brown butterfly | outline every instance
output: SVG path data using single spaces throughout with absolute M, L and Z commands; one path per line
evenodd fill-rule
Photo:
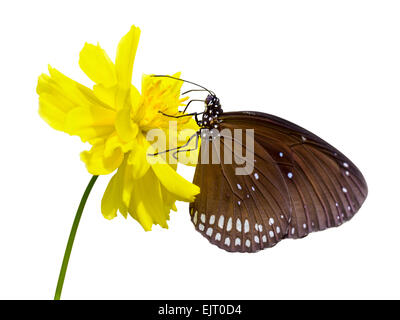
M 189 114 L 194 115 L 201 129 L 194 138 L 202 136 L 198 162 L 193 182 L 200 187 L 201 192 L 190 206 L 191 219 L 196 229 L 213 244 L 222 249 L 232 252 L 254 252 L 271 247 L 286 238 L 302 238 L 313 232 L 339 226 L 353 217 L 366 199 L 368 191 L 366 181 L 357 167 L 338 150 L 314 134 L 293 123 L 269 114 L 248 111 L 236 112 L 223 112 L 219 100 L 214 93 L 200 86 L 210 94 L 206 98 L 204 112 Z M 246 154 L 247 129 L 254 129 L 254 167 L 250 175 L 236 175 L 239 160 Z M 209 157 L 213 156 L 215 161 L 208 157 L 208 163 L 201 159 L 205 149 Z M 237 139 L 234 134 L 239 128 L 243 139 Z M 232 163 L 225 163 L 225 153 L 233 159 Z M 239 147 L 233 148 L 233 139 Z M 197 118 L 202 113 L 202 119 Z M 185 151 L 181 149 L 175 152 Z

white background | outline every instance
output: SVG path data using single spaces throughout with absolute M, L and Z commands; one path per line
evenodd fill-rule
M 78 66 L 78 55 L 85 41 L 100 44 L 114 59 L 117 43 L 133 23 L 141 27 L 142 34 L 134 69 L 133 83 L 139 86 L 142 73 L 171 73 L 182 70 L 183 77 L 207 86 L 218 94 L 225 110 L 257 110 L 274 114 L 299 124 L 327 140 L 354 161 L 364 174 L 369 186 L 369 195 L 363 207 L 353 220 L 341 227 L 314 234 L 302 240 L 285 240 L 273 248 L 254 254 L 231 254 L 214 247 L 194 229 L 189 219 L 187 203 L 178 203 L 178 213 L 172 213 L 169 231 L 157 227 L 151 232 L 144 232 L 137 222 L 120 216 L 111 221 L 105 220 L 100 213 L 101 198 L 110 176 L 99 178 L 86 206 L 73 250 L 62 297 L 66 299 L 184 299 L 373 298 L 400 298 L 399 221 L 399 162 L 400 52 L 400 5 L 397 1 L 73 1 L 3 1 L 0 6 L 1 173 L 0 244 L 0 299 L 52 299 L 69 231 L 80 199 L 90 177 L 79 157 L 79 152 L 87 148 L 79 139 L 51 129 L 37 114 L 38 98 L 35 92 L 37 77 L 47 70 L 48 63 L 81 83 L 92 85 Z M 180 168 L 183 175 L 191 180 L 193 168 Z

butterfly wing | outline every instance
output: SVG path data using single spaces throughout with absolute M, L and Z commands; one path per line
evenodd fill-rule
M 224 217 L 236 219 L 235 202 L 240 201 L 241 207 L 239 211 L 241 215 L 254 223 L 254 229 L 245 233 L 243 228 L 231 236 L 242 239 L 239 246 L 225 247 L 214 241 L 210 241 L 229 251 L 256 251 L 273 245 L 283 238 L 301 238 L 312 232 L 340 225 L 344 222 L 351 219 L 361 206 L 367 195 L 367 185 L 361 173 L 354 164 L 339 151 L 312 133 L 292 123 L 274 116 L 257 112 L 234 112 L 222 114 L 221 119 L 220 130 L 227 129 L 233 133 L 234 129 L 254 129 L 254 149 L 255 153 L 254 174 L 247 176 L 238 176 L 233 173 L 234 165 L 224 164 L 214 165 L 211 173 L 208 164 L 198 164 L 193 182 L 201 187 L 201 194 L 191 206 L 194 213 L 200 209 L 207 221 L 208 211 L 213 211 L 215 207 L 223 207 Z M 209 173 L 216 184 L 225 184 L 230 188 L 224 189 L 225 199 L 213 200 L 212 205 L 210 201 L 219 190 L 210 191 L 210 185 L 205 182 Z M 246 186 L 246 192 L 239 194 L 232 193 L 232 188 L 237 184 Z M 247 191 L 253 191 L 254 197 L 247 197 Z M 261 234 L 259 230 L 260 221 L 262 222 Z M 273 207 L 272 202 L 279 207 Z M 264 244 L 262 239 L 267 240 Z
M 201 233 L 212 243 L 223 249 L 233 252 L 253 252 L 273 246 L 283 238 L 289 226 L 288 221 L 290 217 L 290 202 L 287 196 L 288 190 L 278 168 L 271 157 L 256 143 L 257 154 L 254 160 L 260 176 L 241 176 L 235 174 L 236 164 L 226 164 L 221 161 L 224 157 L 224 151 L 232 153 L 231 138 L 222 137 L 207 144 L 203 138 L 201 149 L 208 148 L 210 157 L 208 165 L 200 160 L 195 172 L 194 183 L 200 186 L 202 190 L 194 202 L 190 204 L 190 211 L 195 228 Z M 211 155 L 219 155 L 213 165 Z M 201 150 L 199 157 L 205 151 Z M 218 148 L 221 153 L 216 153 Z M 230 145 L 225 149 L 225 145 Z

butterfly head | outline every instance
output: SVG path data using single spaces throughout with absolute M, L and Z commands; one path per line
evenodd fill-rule
M 220 102 L 219 98 L 213 94 L 209 94 L 206 99 L 205 102 L 205 107 L 200 127 L 210 129 L 217 128 L 218 126 L 219 121 L 218 119 L 220 115 L 222 115 L 223 111 Z

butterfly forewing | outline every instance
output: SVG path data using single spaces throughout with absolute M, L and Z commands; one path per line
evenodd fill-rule
M 235 175 L 236 164 L 225 164 L 222 158 L 219 164 L 198 164 L 193 182 L 201 187 L 201 193 L 191 205 L 192 220 L 198 230 L 214 244 L 228 251 L 254 252 L 274 245 L 283 238 L 301 238 L 312 232 L 340 225 L 354 216 L 361 206 L 367 195 L 367 185 L 361 173 L 354 164 L 336 149 L 312 133 L 292 123 L 271 115 L 254 112 L 224 113 L 221 117 L 220 130 L 230 130 L 232 138 L 234 129 L 254 129 L 254 171 L 249 175 Z M 218 144 L 214 138 L 210 144 L 202 144 L 202 148 L 220 149 L 221 159 L 224 152 L 232 152 L 233 160 L 246 154 L 246 143 L 242 143 L 242 154 L 232 147 L 230 137 L 222 135 Z
M 292 204 L 291 209 L 290 229 L 287 236 L 294 238 L 303 237 L 313 231 L 323 230 L 330 227 L 337 226 L 350 219 L 359 210 L 367 195 L 367 185 L 361 173 L 352 162 L 336 149 L 312 133 L 292 123 L 274 116 L 255 112 L 244 112 L 240 113 L 224 113 L 223 121 L 227 127 L 244 128 L 253 127 L 256 133 L 255 138 L 264 148 L 268 152 L 275 155 L 275 160 L 284 176 L 289 190 L 289 196 Z

